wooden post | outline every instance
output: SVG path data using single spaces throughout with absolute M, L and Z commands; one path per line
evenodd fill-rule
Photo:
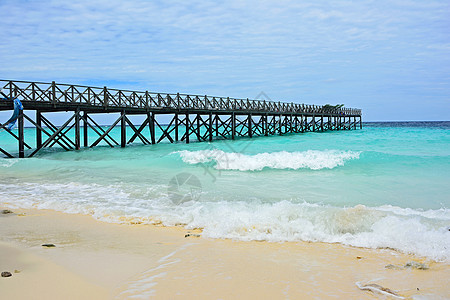
M 175 126 L 174 124 L 175 128 L 175 141 L 178 141 L 179 140 L 178 131 L 179 124 L 178 113 L 175 113 Z
M 266 114 L 262 117 L 264 117 L 263 124 L 264 132 L 264 136 L 268 136 L 268 114 Z
M 298 127 L 298 117 L 296 114 L 294 121 L 294 125 L 295 131 L 293 132 L 297 133 L 299 132 Z
M 321 126 L 320 124 L 321 128 L 322 133 L 324 130 L 324 119 L 323 121 L 324 116 L 322 114 L 321 117 Z
M 149 126 L 151 138 L 151 142 L 152 144 L 156 144 L 155 129 L 155 113 L 151 112 L 153 113 L 148 113 L 149 122 Z
M 196 131 L 197 139 L 200 143 L 201 139 L 200 126 L 200 114 L 197 114 L 196 118 L 197 122 L 197 126 L 196 130 L 197 129 Z
M 218 114 L 216 114 L 215 117 L 215 123 L 216 131 L 215 129 L 216 135 L 217 138 L 219 135 L 219 118 L 220 118 Z
M 213 138 L 213 121 L 212 114 L 210 111 L 209 116 L 209 126 L 208 130 L 209 134 L 209 142 L 212 142 Z
M 36 110 L 36 125 L 37 123 L 38 127 L 36 127 L 36 147 L 40 147 L 42 144 L 42 129 L 41 131 L 42 125 L 41 112 L 38 110 Z
M 248 117 L 248 134 L 251 139 L 252 137 L 252 114 L 249 114 Z
M 55 81 L 52 81 L 51 90 L 52 90 L 51 94 L 52 92 L 52 100 L 51 100 L 53 104 L 56 104 L 56 85 Z
M 186 113 L 186 133 L 185 131 L 186 137 L 186 144 L 189 144 L 190 127 L 189 113 Z
M 24 116 L 23 118 L 24 113 L 23 110 L 20 110 L 18 118 L 18 127 L 19 145 L 19 158 L 23 158 L 25 157 L 24 152 Z
M 123 149 L 126 145 L 126 129 L 125 110 L 122 110 L 121 115 L 121 146 Z
M 279 124 L 278 128 L 279 126 L 279 134 L 282 135 L 282 119 L 283 115 L 280 114 L 279 117 L 278 126 Z
M 84 143 L 84 147 L 88 147 L 88 120 L 87 122 L 88 116 L 88 114 L 85 110 L 83 113 L 83 120 L 84 118 L 83 127 Z
M 31 85 L 32 90 L 31 94 L 31 98 L 33 102 L 34 100 L 35 102 L 36 98 L 35 83 L 33 82 Z
M 108 95 L 107 88 L 108 87 L 104 86 L 103 90 L 104 96 L 103 94 L 104 98 L 104 107 L 107 107 L 108 105 Z
M 78 108 L 75 113 L 76 114 L 75 119 L 75 149 L 78 150 L 80 149 L 80 109 Z
M 364 128 L 362 126 L 362 119 L 360 115 L 359 117 L 360 129 Z
M 231 123 L 232 121 L 232 140 L 236 139 L 235 138 L 235 131 L 236 127 L 235 129 L 236 119 L 235 121 L 236 116 L 234 112 L 232 112 Z

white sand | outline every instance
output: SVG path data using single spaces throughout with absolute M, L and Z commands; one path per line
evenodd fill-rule
M 52 211 L 32 210 L 15 210 L 16 215 L 0 215 L 0 271 L 10 271 L 14 276 L 0 279 L 1 299 L 92 299 L 115 298 L 124 299 L 134 295 L 143 300 L 152 295 L 156 298 L 205 299 L 215 298 L 230 299 L 255 298 L 264 299 L 317 297 L 322 299 L 336 297 L 343 298 L 372 299 L 375 295 L 371 292 L 358 289 L 356 282 L 377 284 L 390 289 L 405 297 L 417 296 L 450 298 L 450 271 L 449 264 L 437 263 L 391 250 L 376 250 L 348 247 L 336 244 L 314 243 L 289 243 L 239 242 L 227 240 L 212 240 L 194 237 L 184 237 L 188 231 L 182 228 L 172 228 L 143 225 L 122 225 L 99 222 L 89 216 L 65 214 Z M 402 269 L 398 270 L 384 268 L 389 264 L 401 266 L 412 260 L 426 263 L 430 270 Z M 56 248 L 42 248 L 43 243 L 54 243 Z M 18 269 L 21 273 L 12 273 Z

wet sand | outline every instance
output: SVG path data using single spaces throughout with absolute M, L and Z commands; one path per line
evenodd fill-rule
M 201 232 L 177 227 L 167 227 L 147 225 L 121 225 L 96 221 L 90 216 L 62 213 L 46 210 L 11 209 L 15 214 L 0 215 L 0 272 L 7 271 L 12 273 L 12 277 L 0 278 L 0 294 L 6 299 L 125 299 L 136 295 L 137 299 L 156 298 L 236 299 L 251 298 L 267 299 L 302 298 L 344 298 L 371 299 L 385 296 L 366 290 L 360 290 L 355 283 L 376 284 L 390 289 L 404 297 L 422 297 L 436 299 L 450 298 L 450 268 L 448 263 L 440 263 L 388 249 L 368 249 L 349 247 L 338 244 L 291 242 L 287 243 L 243 242 L 228 240 L 214 240 L 197 237 Z M 411 261 L 427 264 L 428 270 L 401 267 Z M 56 245 L 50 249 L 40 245 L 49 243 Z M 385 267 L 390 264 L 399 267 L 391 269 Z

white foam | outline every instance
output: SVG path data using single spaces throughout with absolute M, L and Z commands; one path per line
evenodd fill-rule
M 0 158 L 0 168 L 3 167 L 8 168 L 12 166 L 18 162 L 20 160 L 18 159 L 12 159 L 8 158 L 4 159 Z
M 234 152 L 230 153 L 217 149 L 209 150 L 189 151 L 185 150 L 177 152 L 184 162 L 191 164 L 214 162 L 216 169 L 223 170 L 228 170 L 251 171 L 261 170 L 265 168 L 278 169 L 308 169 L 317 170 L 326 168 L 331 169 L 339 166 L 343 166 L 346 161 L 359 158 L 361 152 L 330 150 L 321 151 L 315 150 L 310 150 L 302 152 L 288 152 L 284 151 L 269 153 L 261 153 L 253 155 L 248 155 Z
M 259 201 L 221 201 L 217 202 L 203 201 L 191 201 L 176 205 L 170 200 L 166 186 L 153 186 L 147 191 L 138 194 L 131 188 L 127 190 L 115 185 L 107 185 L 71 183 L 61 184 L 51 183 L 0 183 L 0 203 L 9 207 L 52 209 L 70 213 L 90 214 L 95 218 L 103 221 L 133 224 L 133 223 L 162 224 L 169 226 L 182 225 L 189 229 L 203 228 L 203 236 L 213 238 L 227 238 L 245 241 L 262 240 L 274 242 L 289 241 L 314 241 L 337 243 L 361 247 L 376 248 L 391 248 L 407 253 L 411 253 L 440 261 L 450 261 L 450 233 L 448 227 L 449 210 L 445 208 L 423 211 L 390 206 L 368 207 L 362 205 L 346 208 L 307 203 L 294 203 L 290 201 L 282 201 L 274 203 L 263 203 Z

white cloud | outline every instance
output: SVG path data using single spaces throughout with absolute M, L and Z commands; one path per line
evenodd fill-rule
M 54 80 L 68 82 L 128 82 L 131 86 L 123 87 L 168 91 L 177 91 L 251 97 L 263 90 L 275 98 L 295 101 L 301 94 L 303 102 L 322 98 L 324 102 L 345 97 L 352 101 L 377 101 L 382 98 L 393 99 L 407 91 L 408 97 L 421 93 L 420 87 L 435 94 L 437 99 L 450 96 L 450 88 L 436 86 L 450 70 L 448 4 L 441 1 L 336 1 L 332 3 L 317 1 L 228 1 L 219 3 L 211 1 L 137 1 L 99 0 L 70 2 L 66 1 L 0 1 L 0 26 L 2 33 L 0 48 L 0 77 L 35 80 Z M 378 86 L 389 86 L 397 81 L 396 90 L 379 92 Z M 322 84 L 332 77 L 334 90 L 325 89 Z M 450 86 L 449 79 L 443 81 Z

